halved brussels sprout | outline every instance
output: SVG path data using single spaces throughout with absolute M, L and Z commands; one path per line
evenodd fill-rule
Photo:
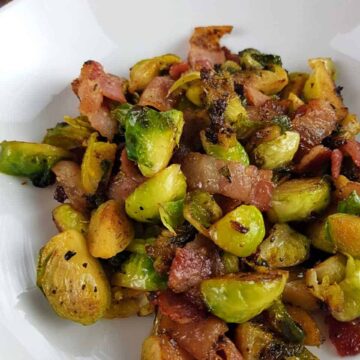
M 288 275 L 287 271 L 277 271 L 279 272 L 256 273 L 228 274 L 220 277 L 204 280 L 201 284 L 201 292 L 205 302 L 212 313 L 227 322 L 239 323 L 243 323 L 256 316 L 269 307 L 280 296 L 283 291 Z
M 240 257 L 245 257 L 254 253 L 256 249 L 263 239 L 265 235 L 265 227 L 263 217 L 260 211 L 254 206 L 242 205 L 228 213 L 209 228 L 209 233 L 212 240 L 221 248 L 231 253 Z
M 208 228 L 216 221 L 222 216 L 222 211 L 220 207 L 216 202 L 213 197 L 213 196 L 206 192 L 201 190 L 196 190 L 186 194 L 184 206 L 184 218 L 192 225 L 201 233 L 209 238 L 209 233 Z
M 286 224 L 275 224 L 270 234 L 259 246 L 258 261 L 261 262 L 265 261 L 268 266 L 277 268 L 294 266 L 303 262 L 308 258 L 310 249 L 310 239 L 294 230 Z
M 53 237 L 40 251 L 37 270 L 37 284 L 43 292 L 56 313 L 60 316 L 85 325 L 91 324 L 103 317 L 107 308 L 109 307 L 111 299 L 110 288 L 104 272 L 99 262 L 91 256 L 88 250 L 85 238 L 78 232 L 74 230 L 68 230 Z
M 301 106 L 305 104 L 298 96 L 293 93 L 290 93 L 287 99 L 291 101 L 290 110 L 290 111 L 294 112 Z
M 218 143 L 214 144 L 207 138 L 204 129 L 200 133 L 200 137 L 202 145 L 206 153 L 207 154 L 221 160 L 229 160 L 239 162 L 247 167 L 249 164 L 249 158 L 245 150 L 236 137 L 236 133 L 226 134 L 218 134 Z
M 226 274 L 231 273 L 238 273 L 240 270 L 239 258 L 235 255 L 232 254 L 228 252 L 223 252 L 223 254 L 221 254 L 221 259 L 224 266 L 225 272 Z
M 107 259 L 112 257 L 126 248 L 134 237 L 134 231 L 132 223 L 130 222 L 121 206 L 114 200 L 108 200 L 97 208 L 91 217 L 87 238 L 89 250 L 92 256 Z
M 146 247 L 154 244 L 155 240 L 155 238 L 150 238 L 144 239 L 134 238 L 127 247 L 126 250 L 135 253 L 145 255 L 147 254 Z
M 265 54 L 255 49 L 251 48 L 247 48 L 239 52 L 239 56 L 240 64 L 243 69 L 250 70 L 260 70 L 275 64 L 278 65 L 282 65 L 281 57 L 277 55 L 269 54 Z
M 337 73 L 335 64 L 331 58 L 320 57 L 318 58 L 312 58 L 308 60 L 308 62 L 311 68 L 313 68 L 320 62 L 324 64 L 325 68 L 330 75 L 333 81 L 335 81 L 337 76 Z
M 241 67 L 237 62 L 230 60 L 226 60 L 221 66 L 221 70 L 227 72 L 231 74 L 237 73 L 237 72 L 241 71 Z
M 338 203 L 338 209 L 337 207 L 338 212 L 356 215 L 360 216 L 360 197 L 355 190 L 346 198 Z
M 0 172 L 10 175 L 28 177 L 35 186 L 44 187 L 50 184 L 51 180 L 51 169 L 58 161 L 65 159 L 71 159 L 72 157 L 71 153 L 64 149 L 50 145 L 15 141 L 4 141 L 0 143 Z
M 112 167 L 114 162 L 117 148 L 116 144 L 105 142 L 97 141 L 98 133 L 94 133 L 89 137 L 87 148 L 82 161 L 81 168 L 81 178 L 83 187 L 86 193 L 90 195 L 95 194 L 101 181 L 106 184 L 110 176 Z
M 197 80 L 200 80 L 200 72 L 198 71 L 192 71 L 182 74 L 182 76 L 177 80 L 176 80 L 169 90 L 168 94 L 170 94 L 181 89 L 187 89 L 191 83 Z
M 354 139 L 354 137 L 360 133 L 360 124 L 359 120 L 355 114 L 351 114 L 349 113 L 340 124 L 339 135 L 341 138 L 346 139 Z
M 274 139 L 269 141 L 264 142 L 257 146 L 254 151 L 254 155 L 255 161 L 257 165 L 264 169 L 274 169 L 288 165 L 291 162 L 297 151 L 300 143 L 300 137 L 299 133 L 291 131 L 286 131 L 285 133 Z
M 336 92 L 335 84 L 332 78 L 333 73 L 326 64 L 323 59 L 320 58 L 316 59 L 310 59 L 309 64 L 313 71 L 306 82 L 303 90 L 303 94 L 306 101 L 314 99 L 322 99 L 330 102 L 330 103 L 334 108 L 336 112 L 339 121 L 345 118 L 347 114 L 347 108 L 345 107 L 341 98 Z
M 309 76 L 309 74 L 300 72 L 294 72 L 288 74 L 289 81 L 286 87 L 282 90 L 281 95 L 281 97 L 285 99 L 289 99 L 290 95 L 290 94 L 294 94 L 295 96 L 300 97 L 302 93 L 305 84 Z
M 54 209 L 52 212 L 52 216 L 55 224 L 57 228 L 60 232 L 71 229 L 76 230 L 82 234 L 86 234 L 88 230 L 89 221 L 87 217 L 80 212 L 76 210 L 69 204 L 62 204 Z
M 160 204 L 159 211 L 161 221 L 164 226 L 171 232 L 176 233 L 176 228 L 182 224 L 184 220 L 183 211 L 184 199 L 179 199 L 181 200 L 172 201 Z
M 355 191 L 358 194 L 360 194 L 360 183 L 356 181 L 350 181 L 349 179 L 342 175 L 341 175 L 337 177 L 337 178 L 333 180 L 335 185 L 336 189 L 335 195 L 337 199 L 341 200 L 345 199 L 351 195 L 351 193 Z
M 149 256 L 135 253 L 132 253 L 128 259 L 122 264 L 122 268 L 121 272 L 115 273 L 113 276 L 111 281 L 113 285 L 139 290 L 154 291 L 165 289 L 167 286 L 167 281 L 166 277 L 158 274 L 155 270 L 153 266 L 153 260 Z
M 309 178 L 305 179 L 296 179 L 287 181 L 281 184 L 274 190 L 271 203 L 271 208 L 268 212 L 268 216 L 272 222 L 283 222 L 307 220 L 312 214 L 321 212 L 323 210 L 327 207 L 330 201 L 330 185 L 326 180 L 319 178 Z
M 125 200 L 126 213 L 132 218 L 141 222 L 156 222 L 160 219 L 159 210 L 160 204 L 183 199 L 186 193 L 186 180 L 178 164 L 173 164 L 155 175 L 137 187 L 133 193 Z
M 169 68 L 172 64 L 180 62 L 181 60 L 177 55 L 171 54 L 166 54 L 161 56 L 160 56 L 149 59 L 142 60 L 136 63 L 130 70 L 130 76 L 129 91 L 133 93 L 137 91 L 141 91 L 145 89 L 152 79 L 159 75 L 163 71 Z
M 204 96 L 204 90 L 201 82 L 199 81 L 195 81 L 188 87 L 185 94 L 187 99 L 194 104 L 199 107 L 203 106 L 204 104 L 204 100 L 203 102 Z
M 182 131 L 184 123 L 182 112 L 177 110 L 171 110 L 164 112 L 159 112 L 149 108 L 133 108 L 127 112 L 125 123 L 125 133 L 127 154 L 129 159 L 137 162 L 139 168 L 143 175 L 147 177 L 151 177 L 167 166 L 172 155 L 174 148 L 178 145 Z

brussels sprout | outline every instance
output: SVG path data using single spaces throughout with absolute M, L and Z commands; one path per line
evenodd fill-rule
M 84 128 L 92 130 L 92 127 L 89 121 L 87 116 L 84 116 L 80 115 L 79 117 L 73 118 L 69 116 L 64 116 L 64 122 L 74 128 Z
M 126 119 L 128 114 L 131 109 L 133 109 L 134 105 L 127 103 L 125 103 L 115 107 L 111 112 L 111 117 L 117 121 L 119 122 L 121 128 L 125 128 L 126 124 Z
M 175 201 L 167 202 L 160 205 L 159 210 L 160 218 L 162 223 L 167 229 L 173 233 L 176 233 L 176 228 L 182 224 L 184 220 L 183 211 L 184 200 L 182 199 Z
M 230 60 L 226 60 L 221 66 L 221 70 L 227 72 L 231 74 L 234 74 L 240 71 L 241 71 L 241 66 L 237 63 L 234 61 Z
M 68 150 L 84 146 L 85 141 L 89 138 L 92 132 L 91 128 L 87 127 L 79 126 L 72 126 L 66 123 L 58 123 L 54 128 L 48 129 L 46 134 L 43 140 L 43 143 L 55 146 L 61 147 Z
M 147 254 L 146 247 L 154 244 L 155 240 L 155 238 L 142 239 L 136 238 L 134 239 L 133 239 L 127 247 L 126 250 L 135 253 L 145 255 Z
M 122 265 L 122 271 L 114 274 L 112 280 L 112 284 L 118 286 L 139 290 L 154 291 L 165 289 L 167 285 L 167 281 L 166 277 L 159 275 L 154 269 L 153 264 L 153 260 L 149 256 L 135 253 L 132 253 L 129 258 Z
M 230 273 L 238 273 L 240 270 L 239 262 L 239 258 L 235 255 L 232 254 L 228 252 L 224 252 L 221 256 L 222 263 L 224 264 L 225 273 L 227 274 Z
M 53 209 L 52 215 L 54 222 L 57 228 L 60 232 L 71 229 L 76 230 L 82 234 L 86 234 L 88 230 L 88 226 L 89 222 L 88 218 L 80 212 L 76 210 L 69 204 L 63 204 Z
M 271 204 L 271 208 L 268 212 L 268 216 L 272 222 L 282 222 L 306 220 L 314 213 L 319 213 L 327 207 L 330 201 L 330 186 L 326 180 L 319 178 L 309 178 L 307 179 L 296 179 L 287 181 L 278 186 L 273 193 Z
M 305 336 L 303 331 L 295 322 L 289 314 L 281 301 L 277 299 L 273 303 L 266 311 L 268 321 L 273 329 L 281 335 L 285 339 L 290 342 L 295 343 L 302 343 Z
M 61 148 L 46 144 L 31 143 L 15 141 L 4 141 L 0 143 L 0 172 L 10 175 L 28 177 L 35 186 L 43 187 L 49 185 L 52 179 L 51 174 L 51 167 L 61 160 L 66 159 L 71 159 L 72 157 L 71 153 Z
M 307 233 L 311 241 L 312 246 L 316 248 L 324 251 L 330 253 L 336 253 L 336 246 L 332 241 L 329 235 L 328 228 L 328 223 L 324 220 L 318 220 L 309 225 L 308 230 L 307 228 Z
M 159 75 L 163 71 L 169 68 L 172 64 L 180 62 L 181 60 L 177 55 L 171 54 L 166 54 L 161 56 L 160 56 L 149 59 L 142 60 L 136 63 L 130 70 L 130 76 L 129 91 L 133 93 L 137 91 L 141 91 L 145 89 L 152 79 Z
M 112 257 L 126 248 L 134 237 L 134 231 L 132 223 L 128 219 L 125 213 L 119 204 L 114 200 L 108 200 L 97 208 L 97 209 L 91 216 L 87 238 L 89 250 L 92 255 L 93 256 L 107 259 Z
M 221 160 L 229 160 L 239 162 L 247 167 L 249 164 L 249 158 L 244 148 L 238 141 L 235 133 L 227 134 L 218 134 L 218 143 L 214 144 L 207 138 L 204 129 L 200 133 L 201 142 L 204 149 L 207 154 Z
M 332 73 L 326 65 L 322 58 L 318 59 L 310 59 L 309 64 L 313 71 L 306 82 L 303 90 L 303 94 L 306 101 L 314 99 L 322 99 L 330 102 L 330 103 L 335 109 L 338 120 L 341 120 L 345 118 L 347 114 L 347 110 L 343 103 L 341 97 L 337 94 L 334 82 L 332 78 Z
M 273 140 L 262 143 L 256 147 L 254 151 L 254 155 L 255 161 L 257 165 L 264 169 L 274 169 L 288 165 L 292 160 L 294 156 L 298 149 L 300 142 L 300 137 L 299 133 L 291 131 L 286 131 L 286 132 Z
M 125 200 L 126 211 L 129 216 L 134 219 L 141 222 L 156 222 L 160 219 L 159 210 L 160 204 L 183 199 L 186 192 L 186 180 L 178 164 L 173 164 L 155 175 L 137 187 L 133 193 Z
M 298 96 L 293 93 L 290 93 L 287 99 L 291 101 L 290 110 L 290 111 L 294 112 L 301 106 L 305 104 Z
M 360 124 L 359 120 L 355 114 L 347 114 L 347 115 L 341 123 L 340 126 L 339 132 L 339 136 L 344 139 L 353 139 L 356 135 L 360 133 Z
M 256 316 L 269 307 L 282 294 L 288 275 L 285 271 L 279 272 L 258 273 L 228 274 L 221 277 L 204 280 L 201 284 L 201 292 L 205 302 L 212 313 L 227 322 L 243 323 Z
M 343 213 L 351 214 L 359 216 L 360 214 L 360 196 L 355 192 L 357 191 L 353 191 L 345 200 L 340 201 L 337 208 L 338 212 Z
M 265 227 L 263 217 L 260 211 L 254 206 L 242 205 L 227 214 L 210 227 L 209 232 L 211 239 L 221 248 L 231 253 L 240 257 L 245 257 L 254 253 L 256 249 L 263 239 L 265 235 Z
M 305 236 L 297 232 L 286 224 L 275 224 L 268 238 L 263 241 L 259 247 L 258 261 L 261 262 L 265 261 L 268 266 L 277 268 L 294 266 L 303 262 L 308 258 L 310 249 L 310 240 Z
M 347 198 L 354 191 L 358 194 L 360 194 L 360 183 L 356 181 L 350 181 L 349 179 L 342 175 L 333 180 L 336 190 L 335 194 L 336 198 L 341 200 Z
M 109 284 L 99 262 L 91 256 L 88 251 L 85 238 L 78 232 L 74 230 L 68 230 L 53 237 L 40 251 L 37 270 L 37 284 L 41 289 L 56 313 L 60 316 L 85 325 L 91 324 L 103 317 L 110 304 L 111 297 Z
M 243 69 L 250 70 L 260 70 L 275 64 L 278 65 L 282 65 L 281 57 L 277 55 L 267 54 L 262 53 L 255 49 L 251 48 L 247 48 L 239 53 L 240 64 Z
M 198 71 L 190 71 L 192 72 L 187 72 L 183 74 L 182 75 L 178 80 L 176 80 L 169 90 L 169 94 L 182 89 L 186 89 L 189 88 L 190 83 L 191 83 L 195 81 L 200 80 L 200 72 Z
M 286 87 L 282 90 L 281 95 L 281 97 L 285 99 L 289 99 L 290 98 L 290 94 L 294 94 L 296 97 L 300 97 L 302 93 L 305 84 L 310 74 L 298 72 L 293 72 L 295 73 L 289 73 L 288 75 L 289 81 Z
M 333 81 L 335 81 L 337 76 L 337 73 L 335 64 L 332 60 L 331 58 L 311 58 L 313 59 L 309 59 L 308 62 L 311 68 L 317 67 L 315 66 L 320 62 L 324 64 L 325 68 L 331 77 Z
M 179 142 L 184 123 L 182 112 L 177 110 L 172 110 L 164 112 L 159 112 L 149 108 L 134 108 L 127 113 L 125 121 L 125 133 L 127 154 L 129 159 L 137 162 L 139 168 L 144 176 L 151 177 L 167 166 L 169 161 L 172 156 L 174 148 Z
M 223 215 L 221 209 L 214 199 L 213 196 L 206 192 L 201 190 L 196 190 L 191 192 L 187 193 L 185 200 L 184 207 L 184 218 L 192 225 L 201 233 L 209 238 L 208 228 Z
M 81 164 L 81 177 L 83 188 L 88 195 L 94 195 L 100 183 L 106 184 L 110 176 L 117 148 L 116 144 L 97 141 L 98 133 L 93 133 L 88 140 L 88 145 Z
M 203 102 L 204 96 L 204 90 L 201 81 L 195 81 L 188 87 L 185 94 L 187 99 L 192 103 L 199 107 L 200 107 L 204 105 L 204 100 Z

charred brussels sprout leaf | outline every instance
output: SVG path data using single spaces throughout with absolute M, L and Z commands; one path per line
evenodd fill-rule
M 164 112 L 159 112 L 149 108 L 134 108 L 127 113 L 125 121 L 125 128 L 126 148 L 129 159 L 137 162 L 139 168 L 144 176 L 150 177 L 166 167 L 173 153 L 174 148 L 178 145 L 182 131 L 184 123 L 182 112 L 177 110 L 171 110 Z
M 256 316 L 269 307 L 282 294 L 287 278 L 287 272 L 268 272 L 270 273 L 236 274 L 228 274 L 221 277 L 204 280 L 201 284 L 201 292 L 205 302 L 212 313 L 227 322 L 238 323 L 243 323 Z
M 125 204 L 127 214 L 134 219 L 141 222 L 157 222 L 160 218 L 159 210 L 160 204 L 183 199 L 185 197 L 186 189 L 186 180 L 178 164 L 173 164 L 155 175 L 137 187 L 133 193 L 126 199 Z
M 88 195 L 94 195 L 96 192 L 100 183 L 106 184 L 110 176 L 117 148 L 116 144 L 113 144 L 106 142 L 97 141 L 97 133 L 93 133 L 88 140 L 88 144 L 81 166 L 81 177 L 83 188 Z
M 282 66 L 281 57 L 277 55 L 267 54 L 262 53 L 254 48 L 249 48 L 244 50 L 239 53 L 240 60 L 240 64 L 243 69 L 250 70 L 257 70 L 266 68 L 271 65 L 278 65 Z
M 209 235 L 208 228 L 217 220 L 222 217 L 222 210 L 211 195 L 204 191 L 200 190 L 196 190 L 191 192 L 187 193 L 185 200 L 184 209 L 184 216 L 186 220 L 196 228 L 199 232 L 208 237 Z
M 153 266 L 153 260 L 149 256 L 135 253 L 133 253 L 122 265 L 122 271 L 113 275 L 112 283 L 115 285 L 133 289 L 141 290 L 154 291 L 165 289 L 167 285 L 167 281 L 166 277 L 159 275 L 155 270 Z
M 72 155 L 68 151 L 61 148 L 46 144 L 31 143 L 16 141 L 4 141 L 0 143 L 0 172 L 10 175 L 28 177 L 36 187 L 44 187 L 50 184 L 54 179 L 51 172 L 51 167 L 61 160 L 67 159 L 71 159 Z
M 308 258 L 310 249 L 310 240 L 305 236 L 295 231 L 286 224 L 276 224 L 272 230 L 268 238 L 267 238 L 260 244 L 259 250 L 258 261 L 261 263 L 265 261 L 268 266 L 277 268 L 293 266 L 300 264 Z
M 265 235 L 265 227 L 263 217 L 260 211 L 254 206 L 242 205 L 227 214 L 210 227 L 209 232 L 211 238 L 220 248 L 240 257 L 245 257 L 254 253 L 256 249 L 263 239 Z
M 87 238 L 89 250 L 93 256 L 107 259 L 112 257 L 126 248 L 134 237 L 134 231 L 132 223 L 130 222 L 121 206 L 114 200 L 109 200 L 104 203 L 93 213 L 90 221 L 88 234 Z
M 353 191 L 346 199 L 339 202 L 338 207 L 338 212 L 343 213 L 351 214 L 359 216 L 360 214 L 360 196 L 355 192 L 357 191 Z
M 37 284 L 41 289 L 56 313 L 60 316 L 85 325 L 91 324 L 103 317 L 107 308 L 110 304 L 111 297 L 109 284 L 99 262 L 91 256 L 88 251 L 85 238 L 75 230 L 68 230 L 55 236 L 41 249 L 38 261 L 37 276 Z
M 274 169 L 288 165 L 292 160 L 294 156 L 298 149 L 300 142 L 300 135 L 296 132 L 286 131 L 285 133 L 274 139 L 266 142 L 264 142 L 257 146 L 254 151 L 255 162 L 263 169 Z
M 272 208 L 268 212 L 270 220 L 274 222 L 282 222 L 306 220 L 314 213 L 319 213 L 327 207 L 330 201 L 330 186 L 326 180 L 319 178 L 309 178 L 307 179 L 296 179 L 287 181 L 278 186 L 274 191 L 271 203 Z
M 182 224 L 184 220 L 183 211 L 184 199 L 179 199 L 181 200 L 167 202 L 160 205 L 159 210 L 160 218 L 162 223 L 167 229 L 173 233 L 176 233 L 176 228 Z
M 67 230 L 71 230 L 72 229 L 77 231 L 82 234 L 86 234 L 88 230 L 89 221 L 87 217 L 80 212 L 76 210 L 69 204 L 64 204 L 55 208 L 52 213 L 53 219 L 56 226 L 60 232 Z

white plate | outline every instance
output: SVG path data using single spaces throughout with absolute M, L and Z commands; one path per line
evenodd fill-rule
M 185 57 L 188 38 L 194 25 L 231 24 L 235 26 L 234 33 L 223 42 L 236 51 L 249 46 L 282 55 L 285 66 L 292 70 L 306 70 L 306 58 L 330 55 L 337 63 L 340 75 L 338 83 L 345 86 L 343 94 L 351 110 L 360 114 L 360 33 L 360 0 L 326 0 L 321 1 L 293 0 L 183 0 L 179 1 L 159 0 L 128 1 L 122 0 L 16 0 L 0 10 L 0 140 L 9 139 L 40 141 L 46 128 L 61 120 L 64 114 L 75 115 L 77 111 L 77 100 L 70 90 L 69 83 L 78 74 L 83 61 L 90 59 L 100 60 L 109 72 L 126 75 L 129 67 L 137 60 L 172 51 Z M 103 320 L 90 327 L 85 327 L 57 318 L 36 286 L 34 268 L 38 250 L 55 231 L 50 213 L 55 204 L 52 200 L 52 189 L 41 190 L 22 184 L 20 179 L 0 175 L 0 358 L 13 360 L 102 359 L 138 360 L 141 341 L 148 334 L 152 319 Z M 337 359 L 333 347 L 325 345 L 315 351 L 321 359 Z

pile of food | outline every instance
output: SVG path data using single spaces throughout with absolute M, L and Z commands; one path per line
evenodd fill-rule
M 359 120 L 344 106 L 340 86 L 335 86 L 336 72 L 333 61 L 328 58 L 309 59 L 310 73 L 286 72 L 280 57 L 249 48 L 235 54 L 219 44 L 220 38 L 232 30 L 231 26 L 197 27 L 191 38 L 187 62 L 171 53 L 138 62 L 130 69 L 129 80 L 107 73 L 97 61 L 86 61 L 72 87 L 80 102 L 80 117 L 68 117 L 47 131 L 41 144 L 4 140 L 0 145 L 0 172 L 27 178 L 40 188 L 56 183 L 55 198 L 62 204 L 54 209 L 52 215 L 59 233 L 40 249 L 36 282 L 56 313 L 62 317 L 87 325 L 103 318 L 155 315 L 154 328 L 142 347 L 142 360 L 221 359 L 225 360 L 316 359 L 306 346 L 319 346 L 327 335 L 320 332 L 313 314 L 322 313 L 329 328 L 329 336 L 341 356 L 360 353 L 360 161 L 360 144 L 355 140 L 360 128 Z

